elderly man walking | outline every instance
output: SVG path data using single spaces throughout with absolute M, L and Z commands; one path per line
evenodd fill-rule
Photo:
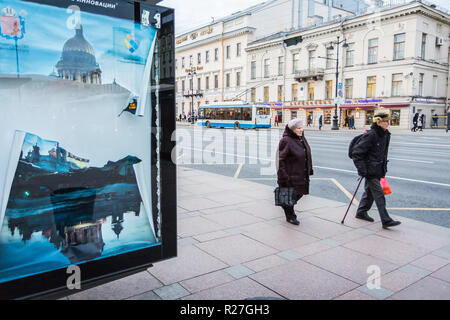
M 385 177 L 387 170 L 387 158 L 390 139 L 391 134 L 387 129 L 389 125 L 389 114 L 381 112 L 375 115 L 373 123 L 370 130 L 363 134 L 354 147 L 352 153 L 352 158 L 360 176 L 365 178 L 365 190 L 356 213 L 356 218 L 372 222 L 375 220 L 368 215 L 368 211 L 372 206 L 374 200 L 379 212 L 383 228 L 393 227 L 399 225 L 400 221 L 394 221 L 389 215 L 386 209 L 386 203 L 384 193 L 380 183 L 380 179 Z

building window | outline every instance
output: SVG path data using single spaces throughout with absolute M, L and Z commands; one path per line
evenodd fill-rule
M 350 43 L 347 48 L 346 51 L 346 55 L 345 66 L 353 66 L 354 64 L 354 43 Z
M 215 48 L 214 53 L 214 61 L 218 61 L 219 57 L 219 49 L 217 48 Z
M 209 51 L 208 49 L 205 53 L 205 63 L 209 63 Z
M 198 65 L 201 64 L 201 53 L 198 53 L 197 56 L 197 63 Z
M 367 110 L 365 113 L 365 125 L 371 125 L 373 123 L 374 111 L 375 110 Z
M 241 56 L 241 43 L 237 43 L 236 46 L 236 56 L 239 57 Z
M 182 57 L 182 68 L 185 68 L 185 57 Z
M 205 79 L 205 89 L 208 90 L 209 90 L 209 76 L 206 76 Z
M 256 79 L 256 61 L 251 61 L 251 78 L 252 80 Z
M 393 126 L 399 126 L 400 124 L 400 110 L 391 110 L 390 113 L 391 120 L 390 121 L 390 125 Z
M 404 59 L 405 41 L 405 35 L 403 32 L 402 34 L 398 34 L 394 36 L 394 60 Z
M 403 74 L 399 73 L 401 74 L 393 74 L 392 77 L 392 96 L 402 96 L 403 94 Z
M 240 87 L 241 72 L 236 72 L 236 87 Z
M 367 78 L 367 98 L 374 98 L 376 95 L 376 76 L 371 76 Z
M 230 88 L 230 75 L 228 72 L 226 75 L 226 88 Z
M 179 60 L 175 59 L 175 70 L 178 70 L 177 65 L 178 61 Z
M 334 62 L 334 49 L 328 48 L 326 50 L 327 59 L 326 62 L 326 68 L 328 69 L 333 68 Z
M 291 119 L 296 119 L 297 117 L 297 111 L 291 111 Z
M 425 60 L 426 48 L 426 40 L 427 34 L 423 33 L 422 35 L 421 48 L 421 59 Z
M 189 62 L 191 67 L 193 64 L 193 55 L 190 55 L 189 58 Z
M 316 51 L 314 50 L 310 50 L 309 53 L 309 70 L 311 70 L 315 69 L 316 63 L 316 59 L 315 54 L 316 56 Z
M 299 55 L 300 54 L 297 53 L 293 54 L 293 71 L 292 71 L 294 74 L 299 72 Z
M 294 84 L 292 84 L 292 101 L 297 101 L 298 99 L 298 84 L 296 83 Z
M 352 99 L 353 97 L 353 78 L 349 79 L 345 79 L 345 98 L 348 99 Z
M 218 75 L 214 75 L 214 88 L 217 89 L 218 89 L 219 85 L 219 82 Z
M 368 43 L 368 64 L 378 63 L 378 39 L 370 39 Z
M 264 62 L 264 77 L 267 78 L 270 76 L 270 59 L 265 59 Z
M 331 124 L 332 113 L 331 110 L 324 110 L 324 118 L 323 116 L 324 120 L 323 123 L 326 124 Z
M 279 58 L 278 56 L 278 75 L 281 76 L 284 74 L 284 56 L 280 56 Z
M 332 94 L 333 90 L 333 81 L 331 80 L 327 81 L 326 82 L 326 86 L 325 99 L 332 99 L 333 93 Z
M 314 82 L 309 82 L 308 85 L 308 100 L 312 101 L 313 99 L 314 101 Z
M 269 102 L 269 86 L 265 86 L 264 89 L 264 102 Z
M 201 78 L 197 78 L 198 83 L 197 84 L 197 89 L 200 90 L 201 90 Z
M 425 74 L 421 73 L 419 75 L 418 95 L 421 96 L 423 96 L 423 87 L 424 75 Z
M 193 79 L 191 79 L 190 78 L 189 83 L 190 90 L 193 90 Z
M 283 85 L 278 85 L 278 102 L 283 102 Z
M 229 59 L 231 58 L 231 53 L 230 55 L 231 47 L 229 46 L 230 45 L 226 46 L 226 58 Z
M 182 80 L 182 91 L 184 94 L 185 88 L 185 80 Z
M 256 88 L 251 88 L 251 102 L 255 102 L 256 100 Z

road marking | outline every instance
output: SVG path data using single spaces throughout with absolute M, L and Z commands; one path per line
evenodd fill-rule
M 235 179 L 237 179 L 242 168 L 244 164 L 245 163 L 241 163 L 236 171 L 235 175 L 234 176 Z
M 405 178 L 393 176 L 386 176 L 386 178 L 393 179 L 402 180 L 406 181 L 422 183 L 426 184 L 437 185 L 446 187 L 450 187 L 450 184 L 441 183 L 429 181 L 420 180 Z M 356 174 L 358 173 L 355 171 L 328 167 L 314 166 L 316 168 L 330 170 L 349 173 Z
M 352 194 L 345 189 L 336 179 L 332 178 L 330 178 L 330 180 L 351 200 L 353 199 L 353 202 L 351 203 L 359 207 L 359 201 L 355 198 L 354 200 Z

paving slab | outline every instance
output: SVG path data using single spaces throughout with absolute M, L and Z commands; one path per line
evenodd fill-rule
M 206 253 L 198 248 L 194 245 L 190 246 L 178 247 L 178 256 L 174 258 L 156 263 L 152 267 L 148 269 L 151 274 L 165 285 L 167 285 L 184 280 L 196 277 L 208 273 L 222 269 L 227 267 L 227 265 L 218 259 Z
M 425 278 L 418 281 L 404 289 L 394 294 L 391 298 L 394 300 L 450 300 L 450 283 L 430 276 Z
M 155 293 L 163 300 L 175 300 L 188 295 L 191 293 L 188 291 L 179 284 L 175 283 L 170 285 L 161 287 L 154 290 Z
M 264 221 L 261 219 L 256 217 L 238 210 L 230 210 L 230 211 L 219 213 L 210 214 L 204 217 L 207 219 L 214 222 L 215 224 L 220 225 L 224 228 L 235 228 L 235 227 L 247 225 Z
M 209 273 L 190 279 L 179 282 L 182 286 L 192 293 L 194 293 L 221 285 L 235 280 L 236 279 L 229 274 L 222 270 Z
M 309 218 L 302 219 L 299 227 L 297 230 L 312 236 L 316 238 L 323 239 L 328 238 L 333 236 L 344 232 L 351 231 L 352 229 L 339 223 L 331 222 L 327 220 L 316 217 L 307 217 Z
M 256 272 L 258 272 L 264 270 L 287 263 L 288 260 L 287 260 L 283 258 L 278 255 L 272 255 L 257 259 L 256 259 L 252 261 L 242 264 Z
M 343 247 L 336 247 L 301 259 L 314 265 L 326 270 L 357 283 L 361 284 L 365 284 L 372 273 L 368 271 L 370 266 L 376 266 L 380 268 L 381 276 L 398 268 L 398 266 L 383 260 Z
M 430 275 L 433 277 L 447 282 L 450 283 L 450 264 L 449 264 L 442 268 L 441 268 L 435 272 L 434 272 Z M 449 298 L 450 300 L 450 295 Z
M 336 300 L 377 300 L 376 298 L 365 293 L 357 289 L 356 289 L 349 292 L 335 298 L 333 299 Z
M 144 271 L 139 273 L 117 280 L 77 293 L 68 296 L 69 300 L 119 300 L 124 299 L 162 287 L 163 285 L 160 281 L 146 271 Z
M 191 197 L 187 197 L 185 198 L 179 198 L 178 201 L 178 206 L 179 206 L 188 211 L 193 211 L 218 207 L 222 206 L 222 204 L 211 200 L 206 198 L 200 197 L 195 198 Z
M 207 233 L 209 233 L 221 230 L 223 227 L 219 224 L 204 217 L 200 216 L 193 217 L 185 218 L 178 221 L 177 226 L 178 230 L 178 235 L 182 237 L 189 237 Z
M 345 247 L 362 253 L 368 255 L 399 265 L 405 265 L 429 253 L 426 249 L 420 248 L 394 240 L 382 237 L 378 235 L 368 235 L 368 236 L 348 243 L 343 245 Z
M 282 298 L 280 295 L 251 279 L 246 277 L 241 279 L 237 280 L 212 288 L 205 290 L 182 298 L 182 300 L 240 300 L 249 299 L 257 297 L 278 298 Z
M 420 280 L 421 278 L 420 276 L 407 272 L 403 271 L 399 269 L 391 272 L 380 277 L 380 286 L 393 292 L 397 292 L 403 289 Z
M 296 300 L 305 300 L 332 299 L 352 290 L 360 285 L 312 265 L 301 260 L 296 260 L 249 276 L 254 280 L 268 288 L 289 299 Z
M 431 271 L 435 271 L 445 266 L 450 263 L 450 259 L 445 259 L 432 254 L 430 254 L 411 262 L 411 266 L 412 265 Z
M 304 245 L 313 242 L 319 239 L 299 231 L 294 230 L 283 225 L 278 225 L 270 227 L 270 233 L 265 229 L 256 230 L 251 232 L 244 232 L 245 235 L 278 250 L 285 250 Z
M 276 253 L 277 250 L 255 240 L 243 235 L 233 235 L 228 237 L 212 240 L 208 242 L 196 244 L 196 246 L 205 252 L 231 266 L 254 260 L 266 256 Z

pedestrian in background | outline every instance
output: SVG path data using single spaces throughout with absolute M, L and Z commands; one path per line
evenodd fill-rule
M 416 112 L 413 118 L 413 128 L 410 130 L 414 132 L 417 130 L 419 115 L 419 114 L 420 113 Z
M 365 190 L 357 210 L 356 218 L 372 222 L 375 220 L 367 214 L 372 207 L 374 200 L 378 209 L 383 228 L 393 227 L 399 225 L 400 221 L 394 221 L 389 215 L 386 209 L 386 202 L 384 192 L 381 186 L 380 179 L 385 177 L 387 170 L 387 159 L 391 133 L 387 129 L 389 126 L 389 114 L 381 112 L 374 116 L 374 122 L 369 131 L 361 136 L 360 140 L 356 144 L 353 149 L 352 158 L 360 176 L 365 178 Z
M 424 114 L 421 114 L 418 119 L 417 126 L 419 131 L 423 131 L 424 121 L 423 123 L 424 119 Z
M 319 130 L 321 130 L 323 123 L 323 119 L 321 114 L 318 121 L 319 123 Z
M 278 116 L 279 115 L 275 114 L 274 123 L 275 121 L 275 126 L 278 127 Z
M 347 114 L 344 121 L 344 127 L 349 127 L 349 118 Z
M 278 171 L 277 169 L 278 183 L 279 187 L 292 187 L 296 189 L 297 201 L 304 195 L 309 194 L 309 189 L 310 177 L 313 173 L 311 150 L 309 145 L 304 135 L 303 126 L 303 122 L 299 119 L 293 119 L 287 124 L 282 138 L 279 143 L 277 155 Z M 284 205 L 283 208 L 286 217 L 286 221 L 295 225 L 299 225 L 293 206 Z

